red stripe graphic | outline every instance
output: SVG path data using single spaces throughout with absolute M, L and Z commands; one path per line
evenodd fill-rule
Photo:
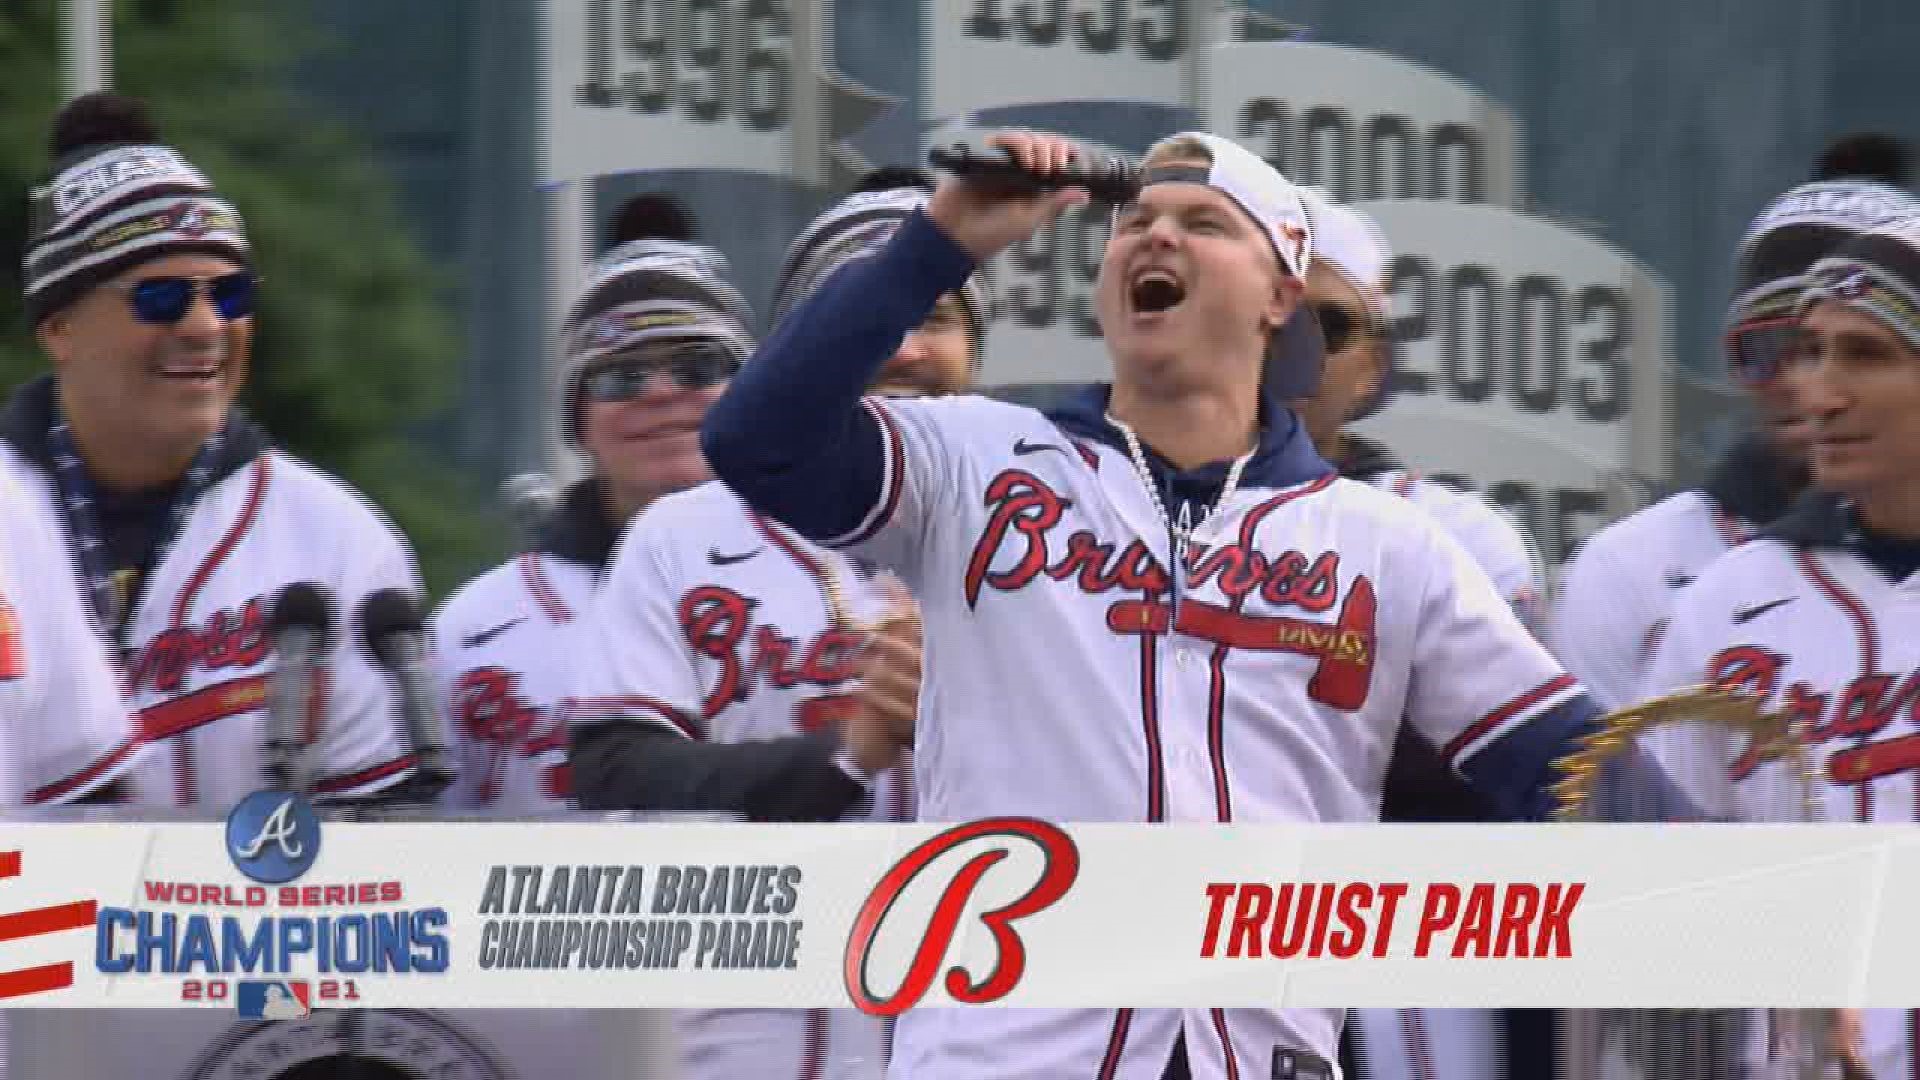
M 0 942 L 90 927 L 97 918 L 97 901 L 88 900 L 0 915 Z M 73 965 L 69 961 L 55 964 L 0 972 L 0 998 L 17 997 L 65 988 L 73 984 Z M 22 870 L 22 852 L 16 851 L 0 852 L 0 878 L 18 877 Z

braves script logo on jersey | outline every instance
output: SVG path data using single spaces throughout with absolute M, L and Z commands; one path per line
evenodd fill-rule
M 567 732 L 558 714 L 546 717 L 520 693 L 520 675 L 495 665 L 466 670 L 456 683 L 452 693 L 456 722 L 474 744 L 487 749 L 487 760 L 476 785 L 476 795 L 482 803 L 495 801 L 502 792 L 509 754 L 530 758 L 565 749 Z M 570 778 L 563 764 L 543 771 L 541 788 L 548 798 L 563 799 L 571 796 Z
M 1293 549 L 1273 557 L 1250 544 L 1256 520 L 1251 514 L 1237 542 L 1217 547 L 1191 545 L 1186 556 L 1189 587 L 1197 591 L 1215 583 L 1228 604 L 1184 600 L 1176 617 L 1159 599 L 1170 591 L 1169 574 L 1143 542 L 1136 538 L 1118 550 L 1085 528 L 1066 536 L 1063 552 L 1054 546 L 1056 529 L 1072 502 L 1030 473 L 1011 468 L 994 477 L 985 494 L 992 513 L 969 559 L 963 586 L 969 606 L 976 606 L 983 586 L 1008 593 L 1024 589 L 1043 575 L 1057 581 L 1071 581 L 1086 594 L 1137 593 L 1144 599 L 1119 599 L 1109 606 L 1107 624 L 1115 633 L 1166 633 L 1170 628 L 1232 649 L 1290 652 L 1319 660 L 1307 690 L 1316 701 L 1351 711 L 1365 703 L 1375 654 L 1376 599 L 1370 578 L 1356 576 L 1341 602 L 1340 553 L 1326 550 L 1312 557 Z M 1321 615 L 1340 607 L 1334 622 L 1245 613 L 1243 606 L 1256 596 L 1270 606 Z M 1014 558 L 1009 566 L 1002 553 L 1010 547 Z
M 864 642 L 858 633 L 830 628 L 803 645 L 770 625 L 755 625 L 752 616 L 758 603 L 724 586 L 706 585 L 691 589 L 679 603 L 678 615 L 686 640 L 695 652 L 720 663 L 720 674 L 702 704 L 705 716 L 712 717 L 728 706 L 747 701 L 763 677 L 774 686 L 784 689 L 802 685 L 832 687 L 856 678 Z
M 1821 693 L 1803 679 L 1781 688 L 1779 684 L 1789 656 L 1748 643 L 1721 650 L 1709 664 L 1709 681 L 1717 688 L 1756 697 L 1783 713 L 1811 747 L 1839 739 L 1867 740 L 1882 733 L 1903 712 L 1908 725 L 1920 723 L 1920 670 L 1904 676 L 1877 674 L 1856 677 L 1835 693 Z M 1828 758 L 1829 780 L 1841 784 L 1859 783 L 1920 766 L 1920 734 L 1907 734 L 1840 749 Z M 1757 758 L 1749 751 L 1736 760 L 1731 773 L 1735 780 L 1745 779 L 1758 766 Z
M 958 965 L 945 971 L 944 988 L 958 1004 L 986 1004 L 1003 998 L 1016 987 L 1026 968 L 1025 944 L 1012 924 L 1054 905 L 1078 878 L 1079 853 L 1070 836 L 1056 826 L 1035 819 L 995 817 L 951 828 L 914 848 L 882 877 L 856 917 L 844 958 L 844 983 L 857 1008 L 871 1016 L 894 1017 L 919 1003 L 931 987 L 953 941 L 966 904 L 984 876 L 1010 853 L 1004 845 L 967 859 L 941 894 L 899 987 L 891 996 L 876 996 L 867 977 L 877 939 L 888 916 L 911 884 L 939 857 L 975 840 L 998 838 L 1029 842 L 1039 848 L 1044 862 L 1038 880 L 1012 902 L 979 916 L 995 943 L 995 966 L 978 980 Z
M 146 687 L 163 695 L 179 691 L 188 673 L 196 668 L 210 672 L 226 669 L 246 670 L 264 662 L 271 648 L 266 631 L 266 601 L 260 596 L 247 601 L 238 612 L 226 608 L 213 612 L 201 626 L 176 626 L 163 631 L 137 652 L 129 666 L 128 684 L 135 693 Z

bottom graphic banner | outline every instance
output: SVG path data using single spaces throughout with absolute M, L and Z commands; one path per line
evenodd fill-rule
M 639 1009 L 669 1007 L 856 1007 L 881 1016 L 925 1006 L 1124 1007 L 1905 1007 L 1920 1004 L 1920 938 L 1908 913 L 1920 909 L 1920 835 L 1910 828 L 1843 825 L 1057 825 L 1019 818 L 936 826 L 593 822 L 324 822 L 296 796 L 261 793 L 243 802 L 225 823 L 18 823 L 0 827 L 0 1005 L 37 1008 L 219 1008 L 246 1018 L 293 1021 L 331 1009 Z

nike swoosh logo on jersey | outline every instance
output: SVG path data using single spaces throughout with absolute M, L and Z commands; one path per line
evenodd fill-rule
M 499 635 L 525 621 L 527 617 L 523 616 L 492 627 L 466 635 L 462 640 L 464 646 L 470 648 L 481 646 Z
M 716 566 L 727 566 L 745 561 L 757 555 L 764 550 L 764 547 L 757 547 L 744 553 L 738 554 L 724 554 L 716 548 L 710 548 L 708 556 L 710 562 Z
M 1776 608 L 1794 601 L 1798 597 L 1788 596 L 1764 603 L 1744 608 L 1737 609 L 1732 613 L 1733 621 L 1737 624 L 1744 624 Z
M 1684 588 L 1695 580 L 1694 576 L 1677 571 L 1668 571 L 1665 578 L 1666 584 L 1671 588 Z
M 1053 444 L 1029 442 L 1023 438 L 1017 439 L 1012 451 L 1017 457 L 1048 450 L 1064 454 L 1067 453 L 1066 448 Z

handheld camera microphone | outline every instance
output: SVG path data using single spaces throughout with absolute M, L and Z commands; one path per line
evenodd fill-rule
M 1060 172 L 1038 173 L 1018 164 L 1006 149 L 977 140 L 948 143 L 929 150 L 929 164 L 997 192 L 1009 194 L 1033 194 L 1076 186 L 1085 188 L 1095 201 L 1112 204 L 1128 203 L 1138 195 L 1144 170 L 1135 162 L 1122 156 L 1095 154 L 1083 147 L 1079 159 Z

